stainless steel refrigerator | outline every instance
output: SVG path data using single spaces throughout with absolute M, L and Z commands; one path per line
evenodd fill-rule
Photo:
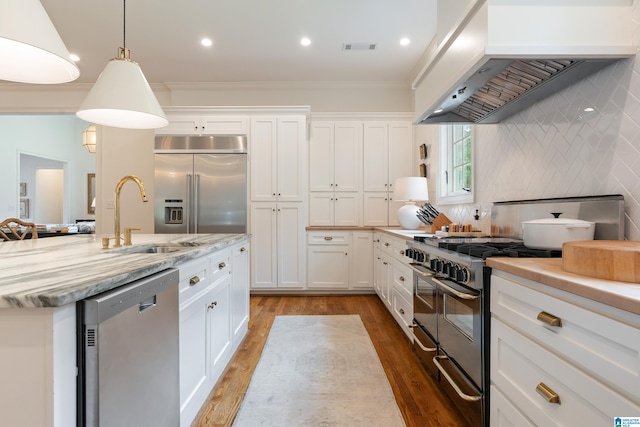
M 155 177 L 154 188 L 155 210 L 155 233 L 247 233 L 247 144 L 245 136 L 157 136 L 155 142 Z

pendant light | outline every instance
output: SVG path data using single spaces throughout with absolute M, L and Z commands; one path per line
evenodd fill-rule
M 55 84 L 73 81 L 79 77 L 80 72 L 39 0 L 0 0 L 0 80 L 5 80 L 23 83 L 50 84 Z
M 156 129 L 167 125 L 168 121 L 161 107 L 151 89 L 138 64 L 130 59 L 130 51 L 126 47 L 126 0 L 123 0 L 123 47 L 119 48 L 117 57 L 110 60 L 89 93 L 76 114 L 79 118 L 89 122 L 112 127 L 136 129 Z

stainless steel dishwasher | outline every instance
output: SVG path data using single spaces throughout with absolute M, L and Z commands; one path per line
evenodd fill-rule
M 178 269 L 168 269 L 118 288 L 92 297 L 77 303 L 79 332 L 78 419 L 77 426 L 123 427 L 128 426 L 163 426 L 174 427 L 179 425 L 179 364 Z

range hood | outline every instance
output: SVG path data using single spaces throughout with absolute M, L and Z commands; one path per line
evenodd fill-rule
M 496 123 L 555 93 L 597 71 L 617 60 L 635 55 L 636 49 L 632 41 L 631 0 L 479 0 L 472 1 L 467 13 L 434 51 L 431 59 L 414 82 L 417 117 L 413 124 L 462 122 L 469 123 Z

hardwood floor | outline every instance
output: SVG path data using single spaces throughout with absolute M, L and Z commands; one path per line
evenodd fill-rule
M 193 424 L 198 427 L 231 426 L 249 384 L 252 374 L 259 359 L 275 316 L 279 315 L 346 314 L 359 314 L 371 338 L 391 385 L 407 427 L 467 427 L 466 422 L 454 411 L 452 402 L 438 390 L 432 380 L 421 367 L 419 361 L 412 351 L 412 347 L 387 309 L 376 295 L 359 295 L 355 296 L 252 296 L 250 301 L 251 315 L 248 334 Z

